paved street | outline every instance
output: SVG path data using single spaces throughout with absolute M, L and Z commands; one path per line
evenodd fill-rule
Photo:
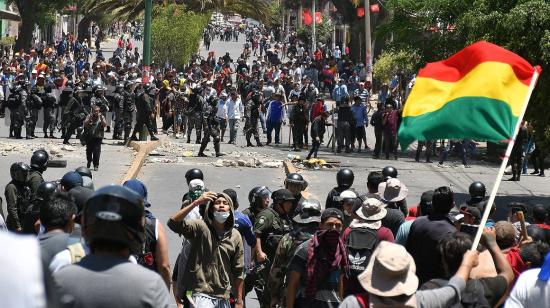
M 246 208 L 248 192 L 255 186 L 266 185 L 273 191 L 282 187 L 284 179 L 284 168 L 214 167 L 218 159 L 214 157 L 205 158 L 185 157 L 191 155 L 196 156 L 199 148 L 199 144 L 187 144 L 184 139 L 174 139 L 170 136 L 164 136 L 164 146 L 158 149 L 159 156 L 150 157 L 148 162 L 143 168 L 139 176 L 148 186 L 150 200 L 153 205 L 151 209 L 160 220 L 166 222 L 171 214 L 179 209 L 181 197 L 187 190 L 184 175 L 187 170 L 193 167 L 201 168 L 205 174 L 205 183 L 210 190 L 219 191 L 228 188 L 233 188 L 238 192 L 240 209 Z M 373 160 L 370 153 L 334 154 L 325 146 L 321 146 L 320 157 L 332 161 L 339 161 L 341 167 L 349 167 L 355 171 L 355 188 L 360 191 L 365 191 L 368 172 L 381 169 L 387 165 L 394 165 L 399 171 L 399 178 L 410 188 L 407 201 L 410 206 L 418 203 L 420 196 L 424 191 L 445 185 L 450 185 L 457 194 L 456 201 L 458 205 L 466 200 L 468 187 L 472 181 L 479 180 L 486 183 L 488 190 L 492 187 L 498 168 L 495 164 L 476 161 L 472 162 L 472 168 L 466 169 L 461 167 L 457 157 L 449 158 L 448 162 L 450 166 L 454 158 L 458 167 L 438 168 L 437 164 L 415 163 L 413 156 L 402 154 L 398 161 Z M 228 155 L 221 158 L 228 161 L 242 160 L 247 161 L 254 157 L 262 161 L 282 161 L 290 155 L 307 156 L 306 152 L 291 152 L 288 142 L 288 127 L 284 127 L 283 132 L 284 139 L 280 146 L 247 148 L 243 146 L 246 142 L 242 133 L 244 122 L 240 125 L 237 146 L 222 143 L 221 150 Z M 549 196 L 548 186 L 550 179 L 533 176 L 523 176 L 521 182 L 502 182 L 499 193 L 502 197 L 497 198 L 498 211 L 502 216 L 511 197 L 533 204 Z M 308 191 L 324 204 L 328 191 L 336 185 L 335 176 L 338 168 L 330 169 L 300 171 L 309 183 Z M 217 56 L 228 50 L 234 60 L 239 56 L 243 42 L 224 42 L 214 41 L 211 46 L 211 50 L 215 50 Z M 181 239 L 169 231 L 170 257 L 172 265 L 180 249 Z M 368 128 L 368 142 L 371 148 L 375 145 L 372 129 Z M 247 307 L 257 307 L 257 301 L 251 299 L 252 295 L 247 298 Z M 212 143 L 208 147 L 211 151 L 206 154 L 212 154 Z M 195 141 L 194 131 L 191 140 Z M 202 50 L 203 56 L 208 52 Z M 265 141 L 264 134 L 261 141 Z

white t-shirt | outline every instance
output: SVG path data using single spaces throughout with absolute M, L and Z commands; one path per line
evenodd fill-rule
M 538 279 L 540 268 L 528 270 L 520 275 L 516 282 L 514 287 L 505 303 L 505 308 L 544 307 L 550 307 L 550 281 L 543 281 Z

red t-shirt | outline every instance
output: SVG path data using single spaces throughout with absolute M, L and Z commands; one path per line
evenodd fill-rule
M 542 229 L 550 230 L 550 225 L 544 224 L 544 223 L 542 224 L 536 224 L 536 226 Z

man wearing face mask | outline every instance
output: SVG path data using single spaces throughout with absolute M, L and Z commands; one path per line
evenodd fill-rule
M 319 228 L 310 240 L 306 241 L 298 247 L 289 265 L 288 283 L 286 297 L 286 308 L 303 307 L 338 307 L 343 293 L 343 279 L 348 269 L 348 264 L 345 244 L 340 236 L 343 228 L 343 214 L 339 209 L 329 208 L 322 212 Z
M 201 197 L 180 210 L 169 219 L 168 226 L 171 230 L 186 237 L 192 243 L 186 270 L 181 283 L 185 286 L 185 290 L 191 290 L 194 307 L 215 307 L 226 308 L 230 307 L 229 299 L 231 290 L 235 290 L 235 307 L 239 308 L 243 307 L 243 282 L 244 254 L 243 245 L 240 234 L 234 227 L 234 216 L 232 199 L 224 193 L 205 192 Z M 193 209 L 206 202 L 205 214 L 203 219 L 184 219 Z M 180 289 L 176 286 L 176 292 L 181 293 Z
M 257 239 L 255 250 L 255 257 L 258 264 L 267 263 L 269 264 L 274 258 L 276 250 L 280 241 L 285 234 L 291 231 L 290 212 L 293 206 L 294 197 L 290 191 L 286 189 L 279 189 L 270 194 L 273 201 L 272 205 L 261 212 L 256 218 L 253 230 L 256 235 Z M 269 307 L 271 298 L 266 286 L 269 274 L 269 266 L 265 266 L 265 269 L 259 273 L 255 284 L 255 288 L 261 307 Z

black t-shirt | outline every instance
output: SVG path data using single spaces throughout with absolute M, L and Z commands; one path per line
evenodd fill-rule
M 490 303 L 491 307 L 494 307 L 506 292 L 508 286 L 507 281 L 504 277 L 499 275 L 500 276 L 483 278 L 477 279 L 483 284 L 484 290 L 484 295 L 488 302 Z

